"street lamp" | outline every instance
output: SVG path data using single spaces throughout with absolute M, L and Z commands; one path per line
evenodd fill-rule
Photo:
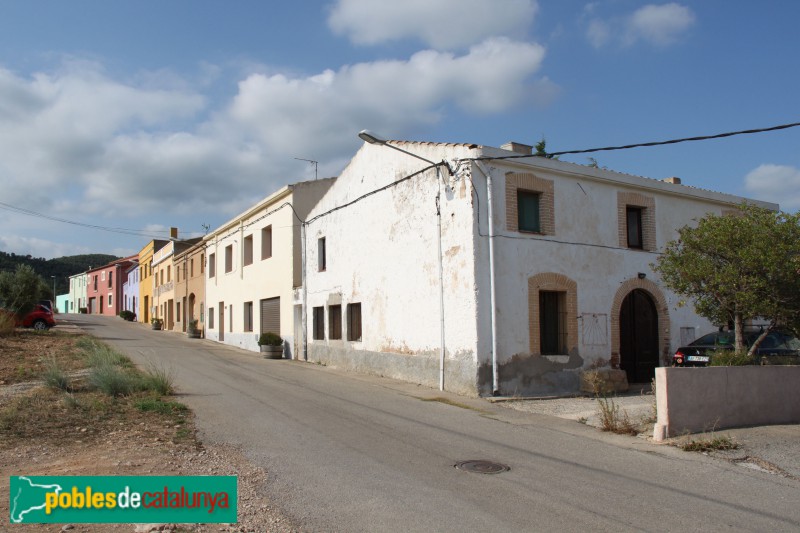
M 388 143 L 388 141 L 368 130 L 363 130 L 357 135 L 364 141 L 371 144 L 388 147 L 405 154 L 436 166 L 437 176 L 437 191 L 436 200 L 438 260 L 439 296 L 440 332 L 440 351 L 439 386 L 440 390 L 444 390 L 445 337 L 444 295 L 443 278 L 442 240 L 441 217 L 440 201 L 441 193 L 441 176 L 440 165 L 428 159 Z M 448 164 L 448 169 L 452 176 L 452 171 Z

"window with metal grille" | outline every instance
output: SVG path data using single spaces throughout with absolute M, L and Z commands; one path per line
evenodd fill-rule
M 556 291 L 539 291 L 539 298 L 540 352 L 544 355 L 565 355 L 567 351 L 567 327 L 566 304 L 566 292 Z
M 261 229 L 261 258 L 262 260 L 270 258 L 272 255 L 272 226 L 270 225 Z
M 312 338 L 315 340 L 324 340 L 324 307 L 320 306 L 321 307 L 313 307 L 313 318 L 312 322 L 313 330 L 313 334 Z
M 541 233 L 540 208 L 540 202 L 541 194 L 539 193 L 521 190 L 517 190 L 518 224 L 519 231 Z
M 244 238 L 243 243 L 243 255 L 244 253 L 243 262 L 244 267 L 253 263 L 253 235 L 249 235 Z
M 627 243 L 629 248 L 643 249 L 642 224 L 642 213 L 643 209 L 639 207 L 626 206 Z
M 362 335 L 362 318 L 361 303 L 352 303 L 347 305 L 347 340 L 352 341 L 361 341 Z
M 329 339 L 334 340 L 342 340 L 342 309 L 341 305 L 332 305 L 328 307 L 329 333 Z

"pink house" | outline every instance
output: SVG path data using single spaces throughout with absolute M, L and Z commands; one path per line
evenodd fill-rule
M 108 264 L 88 271 L 87 288 L 87 313 L 94 314 L 116 315 L 124 308 L 123 295 L 123 285 L 127 279 L 127 272 L 137 259 L 136 255 L 119 259 Z

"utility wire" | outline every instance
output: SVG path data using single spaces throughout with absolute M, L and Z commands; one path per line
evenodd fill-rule
M 548 157 L 574 154 L 595 153 L 593 152 L 622 150 L 643 147 L 649 147 L 689 142 L 709 140 L 730 137 L 739 135 L 752 134 L 787 129 L 800 126 L 800 122 L 786 124 L 762 128 L 745 130 L 709 135 L 650 142 L 608 147 L 550 152 L 545 155 Z M 528 157 L 544 157 L 540 155 L 533 154 L 531 155 L 519 155 L 500 157 L 493 157 L 487 156 L 473 159 L 477 160 L 493 160 L 512 159 Z
M 0 209 L 26 215 L 45 219 L 57 222 L 110 232 L 128 235 L 160 239 L 165 237 L 156 234 L 157 232 L 153 231 L 133 229 L 109 227 L 79 222 L 60 218 L 47 215 L 23 208 L 0 202 Z

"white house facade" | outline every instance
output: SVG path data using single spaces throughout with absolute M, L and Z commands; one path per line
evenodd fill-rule
M 297 358 L 295 338 L 295 315 L 299 324 L 301 313 L 295 310 L 294 292 L 302 283 L 301 221 L 334 182 L 335 177 L 293 184 L 284 187 L 210 233 L 204 239 L 206 264 L 205 273 L 205 338 L 254 351 L 259 351 L 258 340 L 260 334 L 270 332 L 279 334 L 284 340 L 284 357 Z
M 81 308 L 87 307 L 87 292 L 88 274 L 84 272 L 69 277 L 69 310 L 66 312 L 74 313 L 78 313 Z
M 135 315 L 138 311 L 139 290 L 140 276 L 140 267 L 137 261 L 133 266 L 128 269 L 126 282 L 123 285 L 123 309 L 134 313 Z
M 677 229 L 709 213 L 733 212 L 744 198 L 685 186 L 673 178 L 661 181 L 533 156 L 528 146 L 512 143 L 499 148 L 462 144 L 441 144 L 392 141 L 391 145 L 425 159 L 429 163 L 385 146 L 365 144 L 310 215 L 306 231 L 306 281 L 304 294 L 308 361 L 396 378 L 466 394 L 543 395 L 577 391 L 582 369 L 608 367 L 625 370 L 629 382 L 650 382 L 655 366 L 666 363 L 671 352 L 680 344 L 715 327 L 695 313 L 693 307 L 663 287 L 651 266 L 667 242 L 677 237 Z M 447 162 L 435 168 L 429 162 Z M 776 205 L 754 202 L 773 209 Z

